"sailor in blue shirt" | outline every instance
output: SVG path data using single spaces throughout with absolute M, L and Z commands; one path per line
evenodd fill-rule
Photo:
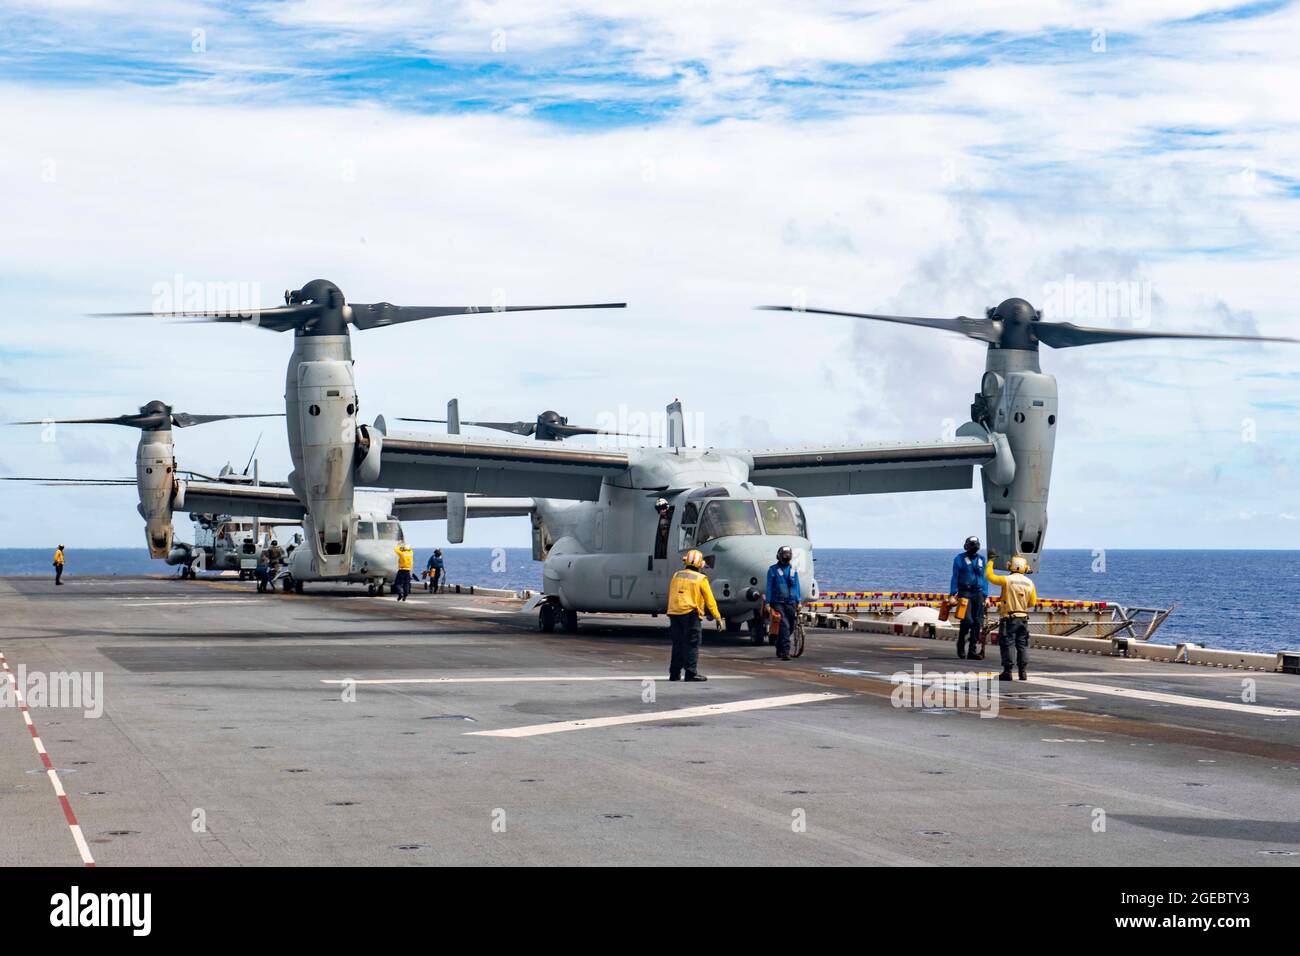
M 949 592 L 953 599 L 964 596 L 968 602 L 966 614 L 960 622 L 956 653 L 959 658 L 982 659 L 984 655 L 980 649 L 980 638 L 983 627 L 988 586 L 985 574 L 986 559 L 979 554 L 982 545 L 976 536 L 966 538 L 963 552 L 954 558 Z M 967 653 L 967 640 L 969 636 L 969 653 Z
M 791 635 L 797 622 L 798 606 L 802 598 L 798 573 L 792 567 L 793 552 L 789 546 L 782 546 L 777 553 L 777 562 L 770 567 L 767 575 L 766 592 L 767 605 L 779 612 L 781 618 L 776 650 L 777 658 L 790 661 Z

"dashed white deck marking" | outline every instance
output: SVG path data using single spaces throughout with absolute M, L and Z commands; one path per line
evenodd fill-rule
M 1256 705 L 1120 687 L 1096 684 L 1031 675 L 1028 685 L 1036 684 L 1068 690 L 1191 707 L 1232 711 L 1260 716 L 1300 716 L 1300 710 Z
M 321 683 L 339 685 L 347 683 L 355 685 L 441 684 L 577 682 L 630 681 L 656 681 L 667 680 L 663 676 L 635 675 L 585 675 L 581 676 L 561 675 L 557 676 L 507 676 L 362 679 L 321 679 Z M 753 678 L 747 676 L 736 675 L 710 677 L 710 681 L 721 680 L 748 680 Z
M 477 613 L 496 614 L 512 614 L 519 612 L 481 607 L 467 606 L 458 606 L 448 605 L 446 609 L 466 611 Z
M 486 731 L 469 732 L 465 735 L 496 737 L 519 738 L 586 729 L 699 717 L 707 717 L 846 698 L 850 695 L 829 693 L 806 693 L 791 695 L 726 702 L 672 710 L 565 721 Z
M 0 677 L 12 684 L 14 697 L 18 704 L 36 750 L 61 807 L 67 824 L 83 864 L 88 867 L 95 867 L 95 862 L 57 772 L 51 761 L 30 715 L 29 709 L 17 680 L 3 654 L 0 652 Z

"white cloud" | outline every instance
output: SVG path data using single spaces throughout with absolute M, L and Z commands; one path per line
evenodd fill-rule
M 653 412 L 678 395 L 701 417 L 704 442 L 835 440 L 936 436 L 949 416 L 963 421 L 983 364 L 979 345 L 921 330 L 751 312 L 751 306 L 806 294 L 810 304 L 861 310 L 971 315 L 1011 294 L 1034 298 L 1065 273 L 1102 282 L 1142 277 L 1155 289 L 1157 328 L 1225 328 L 1248 314 L 1263 333 L 1296 335 L 1294 198 L 1268 177 L 1296 167 L 1300 137 L 1283 88 L 1293 66 L 1276 24 L 1228 24 L 1203 34 L 1197 60 L 1173 56 L 1193 43 L 1180 31 L 1168 36 L 1169 57 L 1112 52 L 1082 61 L 958 63 L 925 88 L 839 90 L 836 99 L 863 103 L 853 115 L 801 120 L 765 101 L 760 68 L 829 80 L 832 60 L 877 61 L 899 55 L 899 44 L 922 31 L 1037 33 L 1091 22 L 1081 6 L 1009 4 L 928 21 L 918 4 L 881 5 L 872 16 L 689 4 L 652 10 L 628 3 L 602 7 L 606 43 L 628 48 L 644 75 L 672 76 L 689 60 L 682 113 L 665 122 L 612 129 L 562 129 L 525 115 L 422 115 L 379 106 L 318 106 L 272 95 L 255 105 L 239 71 L 176 88 L 68 88 L 12 81 L 0 88 L 0 114 L 10 145 L 0 157 L 0 196 L 9 226 L 0 273 L 8 309 L 3 348 L 75 345 L 79 353 L 57 363 L 17 359 L 0 370 L 20 388 L 2 397 L 9 418 L 121 413 L 157 396 L 193 412 L 277 410 L 290 341 L 265 331 L 81 319 L 81 312 L 149 307 L 152 284 L 173 277 L 259 283 L 266 296 L 324 275 L 357 301 L 488 303 L 499 288 L 514 302 L 623 299 L 634 304 L 626 313 L 477 316 L 355 335 L 363 413 L 428 415 L 459 395 L 466 417 L 527 418 L 546 407 L 585 421 L 624 405 Z M 1049 541 L 1055 546 L 1287 545 L 1282 522 L 1224 520 L 1221 515 L 1293 513 L 1294 490 L 1277 483 L 1300 472 L 1295 415 L 1255 405 L 1297 400 L 1294 380 L 1255 377 L 1293 361 L 1277 349 L 1148 344 L 1043 353 L 1044 368 L 1060 375 L 1062 415 Z M 946 545 L 982 523 L 977 491 L 809 503 L 815 532 L 822 545 Z M 464 43 L 504 15 L 494 7 L 387 3 L 351 20 L 352 5 L 268 6 L 263 15 L 361 47 L 429 26 L 429 42 Z M 0 489 L 13 545 L 78 534 L 81 546 L 137 541 L 139 523 L 129 502 L 89 523 L 68 490 Z M 550 51 L 591 38 L 593 7 L 512 6 L 508 26 Z M 207 469 L 244 456 L 261 425 L 234 423 L 180 432 L 182 464 Z M 67 465 L 53 450 L 15 429 L 0 464 L 20 474 Z M 1171 7 L 1118 5 L 1102 11 L 1112 33 L 1147 31 Z M 1151 143 L 1159 130 L 1186 126 L 1222 129 L 1223 150 Z M 276 53 L 242 20 L 234 61 L 278 66 Z M 562 98 L 628 96 L 615 80 L 564 78 Z M 288 469 L 282 436 L 272 426 L 262 447 L 267 474 Z M 1240 439 L 1241 420 L 1256 417 L 1259 436 L 1252 449 Z M 527 532 L 520 522 L 492 529 L 521 545 Z M 66 392 L 36 392 L 54 371 Z M 730 109 L 748 119 L 691 120 Z

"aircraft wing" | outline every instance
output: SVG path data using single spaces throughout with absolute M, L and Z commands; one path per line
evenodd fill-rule
M 392 513 L 400 520 L 435 520 L 447 518 L 447 494 L 399 493 L 394 499 Z M 496 498 L 469 496 L 466 500 L 467 517 L 474 518 L 520 516 L 530 515 L 534 507 L 533 498 Z
M 466 492 L 489 496 L 519 496 L 590 500 L 598 500 L 602 479 L 624 474 L 628 466 L 628 453 L 619 450 L 564 447 L 561 443 L 539 442 L 509 442 L 467 438 L 459 435 L 385 435 L 382 440 L 379 471 L 376 480 L 365 482 L 367 486 Z
M 293 492 L 285 487 L 262 485 L 244 485 L 222 482 L 179 481 L 176 509 L 207 514 L 224 514 L 255 518 L 278 518 L 302 520 L 306 513 L 305 508 Z
M 950 441 L 795 447 L 783 449 L 745 450 L 734 453 L 751 461 L 750 481 L 785 489 L 800 497 L 866 494 L 970 488 L 974 465 L 990 461 L 996 457 L 994 442 L 980 438 L 959 437 Z

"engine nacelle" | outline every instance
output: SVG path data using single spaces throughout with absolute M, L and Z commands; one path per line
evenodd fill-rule
M 137 451 L 137 486 L 139 497 L 138 511 L 146 523 L 146 541 L 151 558 L 166 559 L 171 551 L 173 538 L 172 505 L 176 482 L 174 448 L 169 430 L 142 431 Z
M 1012 555 L 1021 554 L 1036 572 L 1047 527 L 1047 506 L 1055 442 L 1058 407 L 1056 379 L 1037 370 L 1037 355 L 1016 350 L 989 349 L 989 368 L 975 405 L 986 410 L 985 423 L 999 448 L 998 458 L 982 470 L 988 553 L 997 566 L 1003 567 Z M 1008 453 L 1004 464 L 1000 448 L 1003 439 Z
M 344 575 L 350 572 L 352 561 L 351 519 L 353 514 L 354 462 L 356 451 L 356 398 L 351 361 L 324 360 L 299 362 L 297 366 L 296 408 L 301 448 L 301 464 L 294 477 L 305 496 L 305 503 L 313 520 L 312 544 L 320 573 L 325 576 Z

